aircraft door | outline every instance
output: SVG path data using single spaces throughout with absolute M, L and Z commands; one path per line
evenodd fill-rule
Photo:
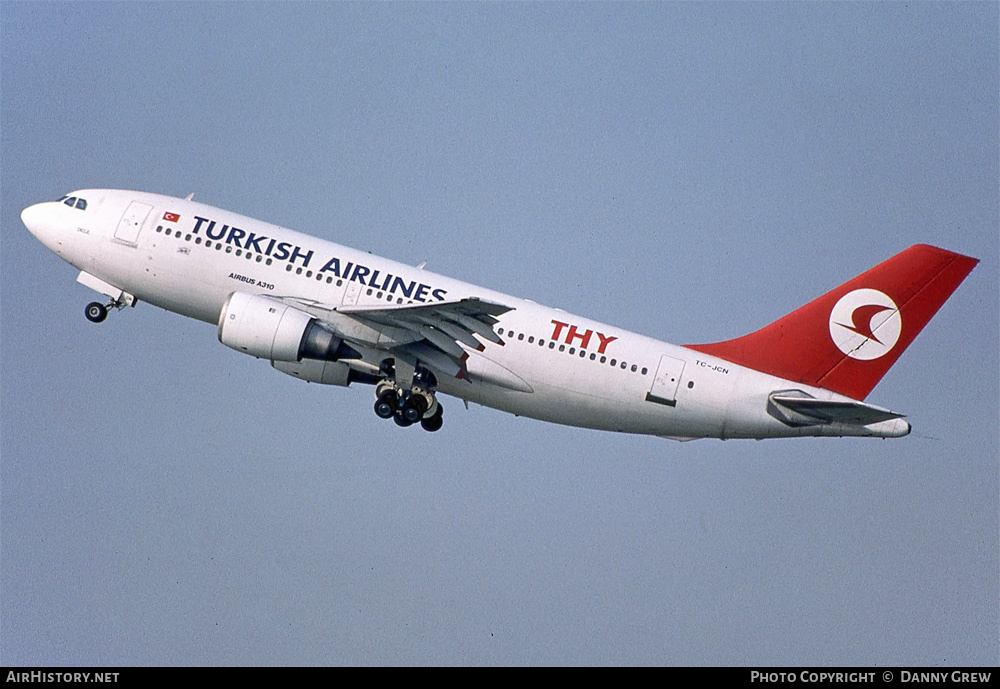
M 667 355 L 662 355 L 650 390 L 646 395 L 645 400 L 669 406 L 676 406 L 676 393 L 685 363 L 684 361 Z
M 354 305 L 357 303 L 362 287 L 360 283 L 352 280 L 348 280 L 344 294 L 342 303 L 345 305 Z
M 135 245 L 137 241 L 140 230 L 153 206 L 135 201 L 129 205 L 115 231 L 115 238 L 124 242 Z

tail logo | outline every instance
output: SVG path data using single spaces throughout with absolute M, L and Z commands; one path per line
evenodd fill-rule
M 830 335 L 835 345 L 847 356 L 859 360 L 873 360 L 883 356 L 892 350 L 900 335 L 902 323 L 898 308 L 890 297 L 880 291 L 865 288 L 852 291 L 842 297 L 832 309 L 829 321 Z

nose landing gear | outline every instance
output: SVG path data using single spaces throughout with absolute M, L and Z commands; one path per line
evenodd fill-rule
M 134 306 L 136 302 L 135 298 L 122 292 L 118 298 L 114 299 L 107 304 L 103 304 L 99 302 L 92 302 L 87 305 L 85 309 L 85 316 L 90 322 L 97 323 L 101 323 L 106 319 L 111 308 L 121 309 L 127 306 Z

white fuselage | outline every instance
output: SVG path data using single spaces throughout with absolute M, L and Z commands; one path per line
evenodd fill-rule
M 795 389 L 824 400 L 848 399 L 830 391 L 778 378 L 687 349 L 624 330 L 193 201 L 142 192 L 94 189 L 75 192 L 70 196 L 86 199 L 85 211 L 56 201 L 34 205 L 24 211 L 25 224 L 44 244 L 80 270 L 139 299 L 189 317 L 217 325 L 226 298 L 234 292 L 293 298 L 327 307 L 424 303 L 473 297 L 511 307 L 493 328 L 505 344 L 486 343 L 482 352 L 468 348 L 468 378 L 439 378 L 439 389 L 444 393 L 523 416 L 580 427 L 681 438 L 757 438 L 812 435 L 899 436 L 910 427 L 899 418 L 863 426 L 838 423 L 794 427 L 768 412 L 768 397 L 773 391 Z M 129 223 L 128 211 L 136 201 L 141 212 L 142 222 Z M 379 349 L 362 349 L 370 367 L 378 364 Z

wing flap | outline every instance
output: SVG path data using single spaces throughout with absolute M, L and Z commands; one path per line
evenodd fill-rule
M 479 351 L 483 351 L 484 345 L 475 338 L 473 333 L 447 320 L 441 319 L 433 319 L 422 316 L 420 319 L 428 325 L 443 332 L 454 340 L 464 344 L 473 349 Z
M 393 355 L 415 368 L 419 363 L 449 377 L 464 378 L 467 370 L 464 361 L 458 360 L 437 348 L 422 342 L 397 347 L 392 350 Z

